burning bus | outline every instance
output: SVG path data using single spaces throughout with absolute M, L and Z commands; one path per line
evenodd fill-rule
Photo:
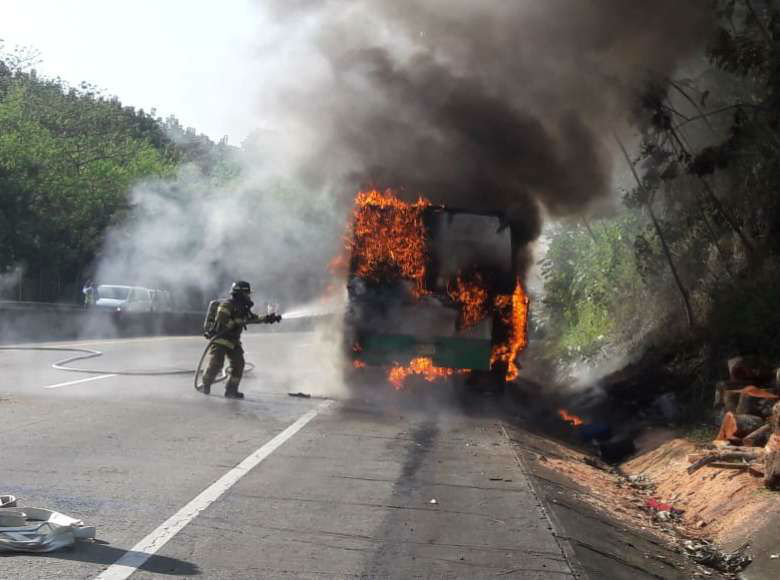
M 511 226 L 500 212 L 461 210 L 432 204 L 422 198 L 412 203 L 402 201 L 392 192 L 367 191 L 358 193 L 346 246 L 348 307 L 345 317 L 345 345 L 353 367 L 359 372 L 368 367 L 384 367 L 389 383 L 400 390 L 409 376 L 417 376 L 429 381 L 458 374 L 467 374 L 472 382 L 502 386 L 518 376 L 517 356 L 526 344 L 526 321 L 528 301 L 516 270 Z

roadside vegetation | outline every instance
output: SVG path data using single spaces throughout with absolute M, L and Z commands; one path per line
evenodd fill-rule
M 61 80 L 39 77 L 33 67 L 37 57 L 27 49 L 3 52 L 0 44 L 0 283 L 0 297 L 34 300 L 78 300 L 81 286 L 100 251 L 106 230 L 125 219 L 130 208 L 129 191 L 133 185 L 144 179 L 171 177 L 183 163 L 195 163 L 205 174 L 228 180 L 238 169 L 229 160 L 229 145 L 217 143 L 191 129 L 186 129 L 173 117 L 163 120 L 150 113 L 124 105 L 119 99 L 102 94 L 100 90 L 88 84 L 71 87 Z
M 635 356 L 648 348 L 668 353 L 702 381 L 692 399 L 710 398 L 712 374 L 725 370 L 724 357 L 739 353 L 757 353 L 776 366 L 780 360 L 780 195 L 780 17 L 776 3 L 735 0 L 718 2 L 719 26 L 700 62 L 691 64 L 677 79 L 651 79 L 636 92 L 636 108 L 633 122 L 639 145 L 614 140 L 623 188 L 621 209 L 610 217 L 555 226 L 548 234 L 546 254 L 540 264 L 544 285 L 543 307 L 536 311 L 536 331 L 544 340 L 544 356 L 565 366 L 585 362 L 593 365 L 620 354 Z M 630 156 L 624 148 L 639 152 Z

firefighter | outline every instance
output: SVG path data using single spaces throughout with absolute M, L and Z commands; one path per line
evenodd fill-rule
M 257 323 L 271 323 L 280 321 L 281 317 L 275 313 L 261 317 L 251 311 L 253 304 L 250 298 L 251 291 L 249 283 L 245 281 L 237 281 L 232 284 L 229 298 L 219 301 L 213 325 L 205 334 L 206 338 L 214 339 L 209 347 L 209 354 L 208 364 L 203 376 L 203 382 L 197 389 L 205 394 L 210 394 L 210 388 L 223 367 L 226 356 L 229 361 L 229 375 L 224 394 L 226 398 L 242 399 L 245 395 L 238 388 L 245 365 L 244 354 L 240 339 L 242 331 L 246 329 L 246 324 Z
M 96 289 L 90 279 L 83 285 L 82 292 L 84 296 L 84 307 L 88 308 L 95 305 L 96 299 Z

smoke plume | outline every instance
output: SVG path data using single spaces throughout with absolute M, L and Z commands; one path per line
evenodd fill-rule
M 700 46 L 712 24 L 708 0 L 635 2 L 621 0 L 583 1 L 363 0 L 270 0 L 259 5 L 257 67 L 246 74 L 257 83 L 257 119 L 247 121 L 271 129 L 256 135 L 253 148 L 243 149 L 243 175 L 229 187 L 213 187 L 204 178 L 185 170 L 174 182 L 141 185 L 136 189 L 134 221 L 110 238 L 98 277 L 103 281 L 198 288 L 205 296 L 224 289 L 231 278 L 255 280 L 267 293 L 304 300 L 316 294 L 312 280 L 336 252 L 350 203 L 359 187 L 395 188 L 405 198 L 425 197 L 454 207 L 505 210 L 515 227 L 516 242 L 522 247 L 539 237 L 544 213 L 557 218 L 586 213 L 608 197 L 612 172 L 611 132 L 621 129 L 644 81 L 668 76 Z M 297 197 L 274 195 L 274 183 L 281 179 L 296 183 Z
M 359 186 L 394 187 L 411 199 L 422 193 L 433 201 L 456 207 L 507 210 L 523 243 L 535 239 L 540 234 L 542 210 L 555 218 L 584 213 L 608 195 L 612 170 L 610 140 L 613 132 L 622 128 L 642 83 L 667 76 L 702 43 L 712 23 L 707 0 L 636 2 L 609 0 L 599 2 L 426 0 L 320 2 L 280 0 L 266 4 L 269 18 L 277 23 L 263 55 L 282 55 L 284 68 L 293 76 L 265 94 L 264 105 L 306 132 L 306 145 L 296 151 L 301 173 L 314 187 L 329 187 L 350 198 Z
M 259 309 L 264 301 L 286 308 L 320 294 L 329 275 L 327 264 L 339 250 L 343 216 L 332 211 L 326 200 L 308 195 L 291 179 L 283 180 L 267 168 L 268 158 L 257 160 L 253 166 L 247 158 L 232 160 L 243 165 L 241 176 L 227 183 L 216 183 L 191 166 L 184 167 L 174 179 L 148 182 L 137 185 L 131 195 L 133 211 L 128 222 L 110 232 L 96 277 L 99 283 L 137 285 L 171 290 L 177 308 L 199 308 L 209 300 L 226 293 L 231 281 L 243 279 L 251 282 Z

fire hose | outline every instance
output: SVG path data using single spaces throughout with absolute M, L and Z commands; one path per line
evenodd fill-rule
M 197 365 L 196 369 L 156 370 L 126 370 L 122 371 L 90 368 L 74 368 L 66 365 L 79 361 L 87 360 L 103 356 L 103 352 L 91 349 L 71 347 L 35 346 L 0 346 L 0 351 L 40 351 L 63 352 L 73 352 L 81 354 L 57 361 L 51 364 L 53 369 L 69 372 L 78 372 L 88 374 L 111 374 L 123 376 L 164 376 L 190 374 L 194 373 L 194 384 L 196 388 L 205 358 L 210 348 L 215 341 L 223 337 L 227 330 L 212 336 L 205 347 Z M 278 322 L 282 319 L 280 315 L 272 314 L 260 320 L 269 323 Z M 218 383 L 227 379 L 231 368 L 226 367 L 214 382 Z M 244 371 L 249 373 L 256 367 L 253 363 L 247 362 Z
M 0 351 L 38 351 L 69 352 L 82 353 L 71 357 L 54 362 L 51 367 L 57 370 L 90 374 L 111 374 L 123 376 L 161 376 L 190 374 L 195 373 L 196 381 L 203 362 L 210 346 L 217 337 L 213 338 L 205 347 L 197 369 L 153 370 L 113 370 L 93 368 L 77 368 L 65 366 L 75 362 L 92 359 L 103 356 L 103 352 L 91 349 L 72 347 L 1 346 Z M 214 383 L 226 380 L 230 370 L 226 367 Z M 251 363 L 247 363 L 244 371 L 248 372 L 256 367 Z
M 230 329 L 225 329 L 210 338 L 200 358 L 194 374 L 194 381 L 193 385 L 196 390 L 200 391 L 199 378 L 201 374 L 204 360 L 210 348 L 215 341 L 223 337 Z M 256 322 L 269 323 L 280 322 L 282 318 L 279 314 L 270 314 L 255 320 Z M 226 367 L 218 378 L 213 382 L 217 383 L 226 379 L 230 371 L 230 367 Z M 252 363 L 245 363 L 245 372 L 248 372 L 255 368 Z
M 200 358 L 194 374 L 194 386 L 196 390 L 199 390 L 199 378 L 201 375 L 203 364 L 210 348 L 215 341 L 223 336 L 225 332 L 218 334 L 210 339 L 203 351 Z M 223 370 L 221 375 L 215 379 L 214 383 L 218 383 L 227 379 L 230 372 L 230 367 L 225 367 Z M 244 372 L 248 372 L 255 368 L 253 364 L 246 362 Z

